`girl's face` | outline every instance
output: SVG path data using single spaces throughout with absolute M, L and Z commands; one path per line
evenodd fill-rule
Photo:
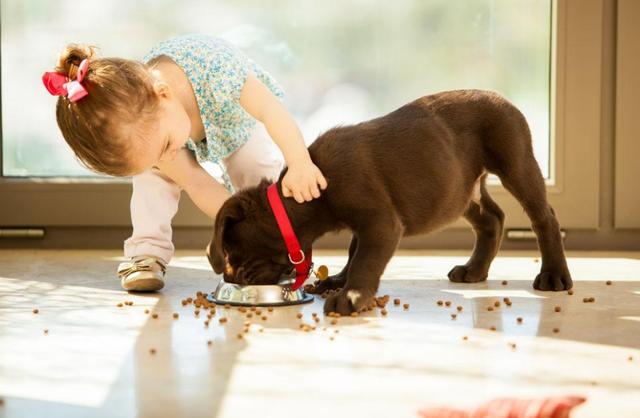
M 190 135 L 191 123 L 187 113 L 183 106 L 174 94 L 159 92 L 158 97 L 160 102 L 156 115 L 152 117 L 152 121 L 140 122 L 134 128 L 139 134 L 134 136 L 136 143 L 133 147 L 134 156 L 129 157 L 134 159 L 134 175 L 141 173 L 163 162 L 172 161 L 176 156 L 179 150 L 184 147 Z

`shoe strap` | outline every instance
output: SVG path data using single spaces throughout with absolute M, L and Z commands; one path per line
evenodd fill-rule
M 152 268 L 155 262 L 160 266 L 163 273 L 166 273 L 166 268 L 164 264 L 159 260 L 153 257 L 147 257 L 121 263 L 118 269 L 118 274 L 122 276 L 126 276 L 130 274 L 135 272 L 146 271 L 152 271 Z

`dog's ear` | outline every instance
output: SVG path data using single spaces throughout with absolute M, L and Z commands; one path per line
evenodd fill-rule
M 214 232 L 212 240 L 208 245 L 206 251 L 208 259 L 216 274 L 221 274 L 225 268 L 225 257 L 223 247 L 223 240 L 225 231 L 233 224 L 238 222 L 244 219 L 244 206 L 242 200 L 231 198 L 224 204 L 216 216 L 214 227 Z

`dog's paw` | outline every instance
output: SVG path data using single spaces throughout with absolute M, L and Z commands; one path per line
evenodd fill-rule
M 448 274 L 450 281 L 458 283 L 474 283 L 484 281 L 487 279 L 487 273 L 484 271 L 475 271 L 464 265 L 456 265 Z
M 339 292 L 328 297 L 324 305 L 324 310 L 325 314 L 332 312 L 336 312 L 344 316 L 349 315 L 353 312 L 360 312 L 369 306 L 373 300 L 376 292 L 360 289 L 343 289 Z
M 545 271 L 541 271 L 536 277 L 533 284 L 533 289 L 544 291 L 557 291 L 568 290 L 572 288 L 573 284 L 571 276 L 567 269 L 546 269 Z
M 335 290 L 344 287 L 346 282 L 346 275 L 338 274 L 329 277 L 324 280 L 316 280 L 314 283 L 314 289 L 313 293 L 318 294 L 322 294 L 329 290 Z

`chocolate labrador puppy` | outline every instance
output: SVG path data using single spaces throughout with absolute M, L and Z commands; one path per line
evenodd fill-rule
M 319 199 L 299 205 L 293 198 L 281 198 L 303 250 L 308 250 L 316 239 L 328 232 L 349 229 L 353 233 L 347 264 L 341 272 L 321 284 L 321 291 L 331 288 L 343 288 L 326 300 L 324 312 L 334 311 L 344 315 L 366 308 L 376 294 L 382 274 L 403 236 L 429 233 L 463 216 L 472 225 L 477 240 L 467 264 L 455 266 L 448 275 L 452 282 L 472 283 L 486 280 L 490 265 L 498 250 L 503 233 L 504 213 L 490 197 L 485 186 L 487 173 L 497 174 L 506 189 L 518 200 L 531 220 L 542 256 L 541 270 L 533 284 L 534 289 L 559 291 L 572 288 L 572 280 L 565 259 L 558 221 L 547 200 L 544 180 L 533 154 L 530 132 L 525 118 L 515 106 L 496 93 L 476 90 L 461 90 L 440 93 L 420 98 L 384 116 L 352 126 L 336 127 L 321 135 L 309 148 L 311 158 L 327 178 L 328 186 Z M 224 203 L 216 218 L 213 238 L 206 251 L 215 273 L 224 273 L 224 281 L 242 284 L 275 284 L 281 275 L 291 271 L 292 265 L 266 196 L 267 180 L 259 185 L 239 192 Z

